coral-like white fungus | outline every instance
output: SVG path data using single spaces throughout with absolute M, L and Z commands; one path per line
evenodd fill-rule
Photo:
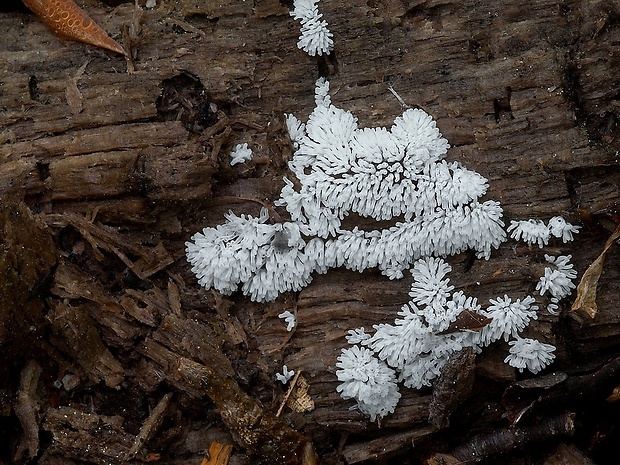
M 519 338 L 509 342 L 510 348 L 510 354 L 506 357 L 505 362 L 522 372 L 526 368 L 530 371 L 535 374 L 543 369 L 555 359 L 555 354 L 553 354 L 556 348 L 553 345 L 542 343 L 534 339 L 526 338 Z
M 305 133 L 305 124 L 298 120 L 294 115 L 290 114 L 285 114 L 285 120 L 289 136 L 294 145 L 295 149 L 298 149 L 301 141 Z
M 344 349 L 343 348 L 336 364 L 338 380 L 342 382 L 336 389 L 344 399 L 356 399 L 358 408 L 361 412 L 370 417 L 371 421 L 375 421 L 376 417 L 383 417 L 393 412 L 401 396 L 396 383 L 395 372 L 384 363 L 374 357 L 373 353 L 368 349 L 356 345 L 350 348 Z
M 550 234 L 549 230 L 542 220 L 530 219 L 523 221 L 512 221 L 507 230 L 513 239 L 518 240 L 522 240 L 530 245 L 537 244 L 541 248 L 545 246 L 549 242 Z
M 553 315 L 559 315 L 559 301 L 560 299 L 556 297 L 552 297 L 549 299 L 549 303 L 548 303 L 546 308 L 549 313 Z
M 357 344 L 371 337 L 366 333 L 364 327 L 348 330 L 348 334 L 346 337 L 347 342 L 352 345 Z
M 549 220 L 547 226 L 542 220 L 533 219 L 518 221 L 512 221 L 507 230 L 512 238 L 516 240 L 522 240 L 530 245 L 536 244 L 541 248 L 548 244 L 551 236 L 561 238 L 564 243 L 569 242 L 573 240 L 573 234 L 576 234 L 580 228 L 569 223 L 560 216 L 555 216 Z
M 296 325 L 296 318 L 294 314 L 293 315 L 290 311 L 286 311 L 281 313 L 277 316 L 281 319 L 285 319 L 284 320 L 287 325 L 286 331 L 290 332 Z
M 230 164 L 233 166 L 237 164 L 242 163 L 251 159 L 253 153 L 251 149 L 249 149 L 247 142 L 242 144 L 238 144 L 234 146 L 230 154 L 231 160 Z
M 400 397 L 395 377 L 407 387 L 419 388 L 431 384 L 453 353 L 469 346 L 477 351 L 496 340 L 514 338 L 507 364 L 537 372 L 553 360 L 553 347 L 518 336 L 537 315 L 538 308 L 530 295 L 516 301 L 507 296 L 492 299 L 487 309 L 482 309 L 476 299 L 454 291 L 447 277 L 452 268 L 440 257 L 473 249 L 479 258 L 485 258 L 506 239 L 499 202 L 478 200 L 487 191 L 487 179 L 457 163 L 443 160 L 449 147 L 431 116 L 419 109 L 407 109 L 390 128 L 359 128 L 354 115 L 331 104 L 328 81 L 320 79 L 316 82 L 315 107 L 305 125 L 289 114 L 287 124 L 296 150 L 289 165 L 295 181 L 287 179 L 275 204 L 286 208 L 291 221 L 272 224 L 266 208 L 256 217 L 229 213 L 224 224 L 198 232 L 186 246 L 188 260 L 201 285 L 229 294 L 239 288 L 254 301 L 273 300 L 282 292 L 299 290 L 311 282 L 313 272 L 326 273 L 330 268 L 343 266 L 359 272 L 376 266 L 389 278 L 402 278 L 404 270 L 412 268 L 411 302 L 403 306 L 393 324 L 377 324 L 370 335 L 361 328 L 350 331 L 347 340 L 355 346 L 343 350 L 337 362 L 338 390 L 345 399 L 354 398 L 360 410 L 374 420 L 393 411 Z M 552 236 L 570 241 L 578 229 L 556 216 L 546 225 L 541 221 L 512 222 L 508 230 L 513 238 L 544 247 Z M 548 257 L 549 266 L 536 289 L 551 294 L 549 310 L 555 310 L 560 299 L 573 289 L 572 279 L 576 276 L 568 257 Z M 479 331 L 450 330 L 450 326 L 465 309 L 492 320 Z M 347 229 L 342 220 L 351 213 L 391 224 L 377 230 Z M 310 12 L 316 9 L 316 1 L 307 3 Z M 300 6 L 299 17 L 307 13 Z
M 317 83 L 317 106 L 308 119 L 303 138 L 295 136 L 300 145 L 289 165 L 300 186 L 298 190 L 288 179 L 276 204 L 286 207 L 292 219 L 302 225 L 303 234 L 325 238 L 336 237 L 334 247 L 347 253 L 342 263 L 354 270 L 378 265 L 382 270 L 403 269 L 416 258 L 432 253 L 446 255 L 474 248 L 480 257 L 485 257 L 505 239 L 499 204 L 493 201 L 479 203 L 478 198 L 486 192 L 487 182 L 481 175 L 466 169 L 456 162 L 448 163 L 442 160 L 449 146 L 437 128 L 434 120 L 422 110 L 407 110 L 389 130 L 382 128 L 358 128 L 356 118 L 349 112 L 331 105 L 326 94 L 327 81 L 320 79 Z M 379 231 L 342 230 L 342 219 L 352 212 L 379 220 L 390 220 L 402 215 L 405 220 L 387 229 Z M 368 250 L 367 263 L 359 258 L 359 249 Z
M 476 351 L 500 339 L 508 340 L 511 347 L 506 363 L 521 370 L 526 368 L 536 374 L 553 361 L 555 347 L 530 339 L 521 339 L 520 334 L 537 315 L 538 308 L 532 296 L 514 300 L 507 296 L 490 299 L 488 308 L 482 309 L 475 298 L 467 297 L 462 291 L 454 292 L 447 275 L 452 269 L 443 259 L 430 257 L 417 260 L 412 269 L 413 281 L 410 294 L 412 301 L 402 306 L 393 324 L 385 323 L 374 325 L 375 334 L 367 334 L 362 327 L 348 332 L 347 341 L 351 344 L 355 344 L 353 353 L 343 352 L 347 359 L 364 360 L 376 369 L 377 363 L 373 357 L 383 361 L 398 374 L 398 380 L 407 387 L 418 388 L 429 385 L 438 376 L 452 353 L 471 346 Z M 463 330 L 446 331 L 464 310 L 477 313 L 492 320 L 479 331 Z M 360 380 L 360 368 L 355 362 L 341 365 L 337 378 L 342 381 Z M 380 412 L 392 411 L 393 396 L 373 398 L 374 411 L 377 416 L 383 416 Z M 551 258 L 547 260 L 565 271 L 572 270 L 572 265 L 568 263 L 569 257 Z M 346 398 L 352 397 L 360 404 L 366 403 L 365 397 L 361 400 L 349 386 L 340 385 L 339 392 L 348 392 Z M 361 352 L 360 345 L 367 348 L 370 352 Z M 380 399 L 386 401 L 385 405 L 377 404 Z M 362 396 L 370 396 L 364 390 Z M 570 273 L 571 279 L 577 276 Z
M 480 313 L 493 320 L 480 331 L 481 342 L 483 346 L 502 337 L 507 341 L 511 337 L 515 337 L 528 326 L 532 319 L 537 319 L 537 314 L 538 306 L 534 305 L 535 300 L 532 296 L 527 296 L 522 300 L 518 299 L 513 303 L 511 298 L 506 295 L 502 298 L 490 299 L 491 305 L 485 310 Z
M 283 365 L 283 373 L 277 373 L 275 378 L 283 384 L 287 384 L 290 380 L 295 375 L 295 371 L 293 370 L 288 370 L 288 369 L 287 365 Z
M 412 271 L 414 278 L 411 290 L 412 301 L 402 307 L 394 324 L 379 324 L 374 326 L 376 332 L 370 336 L 358 337 L 359 343 L 371 349 L 381 359 L 400 373 L 399 379 L 408 387 L 419 388 L 429 384 L 438 375 L 452 353 L 466 347 L 478 348 L 489 344 L 501 338 L 508 339 L 515 336 L 526 327 L 530 320 L 536 318 L 537 307 L 533 305 L 534 299 L 529 296 L 524 299 L 513 302 L 508 296 L 490 301 L 491 305 L 484 312 L 475 298 L 468 297 L 461 291 L 451 294 L 453 287 L 448 285 L 447 273 L 452 269 L 443 259 L 431 258 L 420 258 L 415 264 Z M 478 332 L 464 331 L 443 333 L 464 309 L 476 312 L 493 319 L 491 323 Z
M 549 292 L 553 298 L 560 299 L 566 297 L 570 294 L 571 290 L 575 288 L 573 281 L 577 276 L 577 272 L 573 268 L 573 264 L 570 263 L 571 255 L 555 257 L 545 254 L 545 258 L 548 263 L 552 265 L 551 267 L 546 267 L 543 275 L 539 280 L 536 287 L 541 296 L 547 292 Z
M 409 294 L 412 298 L 413 303 L 419 305 L 424 305 L 427 309 L 424 315 L 425 322 L 429 325 L 433 327 L 437 326 L 440 331 L 446 328 L 441 328 L 441 324 L 447 320 L 445 313 L 445 308 L 451 292 L 455 288 L 449 285 L 449 278 L 445 278 L 452 269 L 446 262 L 440 259 L 432 257 L 426 260 L 418 260 L 414 265 L 412 272 L 414 280 Z
M 199 283 L 206 288 L 214 288 L 226 295 L 236 291 L 241 282 L 243 292 L 255 301 L 273 300 L 282 292 L 300 290 L 310 282 L 312 271 L 320 268 L 317 261 L 320 257 L 317 248 L 323 244 L 319 239 L 313 239 L 307 242 L 301 237 L 300 228 L 296 223 L 267 224 L 268 214 L 267 209 L 262 209 L 259 217 L 248 215 L 237 216 L 230 211 L 226 216 L 227 222 L 215 228 L 206 228 L 192 236 L 192 242 L 186 242 L 186 254 Z
M 319 0 L 294 0 L 294 9 L 289 13 L 295 19 L 301 21 L 301 34 L 297 46 L 311 56 L 320 55 L 328 55 L 333 49 L 333 35 L 328 28 L 328 23 L 321 19 L 323 15 L 318 12 L 317 4 Z
M 552 236 L 559 238 L 561 238 L 564 243 L 570 242 L 574 239 L 573 235 L 579 232 L 580 227 L 571 224 L 567 222 L 563 217 L 559 216 L 555 216 L 549 220 L 548 224 L 548 228 Z
M 391 278 L 400 278 L 416 259 L 427 256 L 445 256 L 473 249 L 478 257 L 485 258 L 505 240 L 501 207 L 494 201 L 479 202 L 478 198 L 486 192 L 487 182 L 482 176 L 454 162 L 448 163 L 443 160 L 449 145 L 438 130 L 432 117 L 420 109 L 409 109 L 396 119 L 392 128 L 358 128 L 356 118 L 349 112 L 331 105 L 328 81 L 320 78 L 316 84 L 315 100 L 317 105 L 305 126 L 293 117 L 286 118 L 297 148 L 289 165 L 297 183 L 286 179 L 276 205 L 285 207 L 292 221 L 280 224 L 268 224 L 268 212 L 263 209 L 259 217 L 227 215 L 227 223 L 195 234 L 186 245 L 187 257 L 202 286 L 230 294 L 241 284 L 243 292 L 255 301 L 273 300 L 282 292 L 301 289 L 311 281 L 313 272 L 324 273 L 330 268 L 343 266 L 359 272 L 375 266 Z M 381 221 L 392 220 L 393 226 L 378 230 L 344 229 L 342 219 L 352 212 Z

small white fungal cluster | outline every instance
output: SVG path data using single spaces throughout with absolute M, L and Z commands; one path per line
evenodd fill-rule
M 395 371 L 376 358 L 371 350 L 356 345 L 349 349 L 343 351 L 336 365 L 339 369 L 337 373 L 338 379 L 343 382 L 336 388 L 344 399 L 356 399 L 359 410 L 366 415 L 373 421 L 378 417 L 383 417 L 393 412 L 401 396 L 397 385 Z
M 293 330 L 297 323 L 296 318 L 294 314 L 287 310 L 279 314 L 278 316 L 280 319 L 284 319 L 284 320 L 287 325 L 287 329 L 286 327 L 287 332 L 289 332 Z
M 538 319 L 538 306 L 532 296 L 514 300 L 507 296 L 489 300 L 489 304 L 484 310 L 475 298 L 466 296 L 462 291 L 454 292 L 447 276 L 452 269 L 443 259 L 428 257 L 417 260 L 412 268 L 413 282 L 410 293 L 412 300 L 401 308 L 393 324 L 384 323 L 373 326 L 375 331 L 372 335 L 359 328 L 350 331 L 347 340 L 353 347 L 342 349 L 336 365 L 339 369 L 336 373 L 340 384 L 337 389 L 344 399 L 356 399 L 359 410 L 374 420 L 394 411 L 400 397 L 397 382 L 402 382 L 404 386 L 417 389 L 429 385 L 438 376 L 452 354 L 468 347 L 479 353 L 482 348 L 501 339 L 509 341 L 510 349 L 505 362 L 521 371 L 527 369 L 536 374 L 554 360 L 555 346 L 519 336 L 532 320 Z M 577 275 L 569 262 L 570 256 L 553 257 L 546 255 L 546 261 L 553 266 L 548 267 L 537 288 L 542 294 L 548 291 L 555 297 L 555 305 L 574 288 L 573 280 Z M 487 322 L 480 330 L 458 330 L 450 327 L 463 312 L 476 314 Z
M 520 338 L 518 337 L 514 340 L 509 342 L 510 347 L 509 354 L 504 361 L 513 367 L 517 368 L 521 372 L 526 368 L 530 371 L 535 374 L 543 369 L 555 359 L 554 353 L 555 349 L 553 345 L 542 343 L 537 340 L 529 338 Z
M 555 216 L 549 220 L 547 225 L 541 220 L 533 219 L 518 221 L 512 221 L 507 230 L 512 238 L 516 240 L 522 240 L 530 245 L 537 244 L 541 248 L 547 245 L 551 237 L 561 238 L 564 243 L 574 240 L 572 235 L 578 233 L 579 227 L 566 222 L 562 216 Z
M 295 370 L 289 370 L 287 366 L 288 365 L 283 365 L 282 370 L 283 368 L 283 373 L 277 373 L 275 378 L 283 384 L 286 384 L 292 379 L 295 374 Z
M 324 273 L 330 268 L 343 266 L 356 271 L 377 267 L 389 278 L 400 278 L 416 259 L 427 256 L 445 256 L 471 249 L 481 258 L 487 258 L 505 239 L 500 204 L 491 200 L 477 201 L 487 190 L 487 179 L 455 162 L 448 163 L 443 160 L 449 145 L 437 128 L 434 119 L 422 110 L 407 109 L 390 128 L 358 128 L 356 118 L 349 112 L 333 106 L 328 93 L 330 83 L 320 78 L 316 84 L 316 106 L 305 125 L 292 116 L 287 116 L 287 123 L 297 148 L 289 165 L 297 181 L 286 180 L 276 205 L 285 207 L 291 218 L 290 222 L 270 224 L 267 210 L 263 209 L 258 217 L 228 214 L 225 223 L 215 228 L 206 228 L 186 244 L 187 257 L 201 285 L 230 295 L 242 284 L 242 291 L 253 300 L 261 302 L 275 299 L 282 292 L 300 290 L 311 282 L 313 272 Z M 380 221 L 393 220 L 393 226 L 377 230 L 347 229 L 341 223 L 351 212 Z
M 329 29 L 326 21 L 321 19 L 323 15 L 318 12 L 317 4 L 319 0 L 294 0 L 294 8 L 290 13 L 296 20 L 300 20 L 301 24 L 301 33 L 297 45 L 299 49 L 303 50 L 311 56 L 320 55 L 329 55 L 333 49 L 333 36 Z
M 568 296 L 575 285 L 573 281 L 577 276 L 577 272 L 573 268 L 573 264 L 570 263 L 571 255 L 555 257 L 545 254 L 545 259 L 551 266 L 545 267 L 544 274 L 539 280 L 536 286 L 536 290 L 539 291 L 541 296 L 548 294 L 550 295 L 547 310 L 553 314 L 557 314 L 558 304 L 560 300 Z
M 250 160 L 253 154 L 252 150 L 249 148 L 247 142 L 242 144 L 238 144 L 234 146 L 230 154 L 231 160 L 230 165 L 233 166 L 240 163 L 244 163 L 246 161 Z

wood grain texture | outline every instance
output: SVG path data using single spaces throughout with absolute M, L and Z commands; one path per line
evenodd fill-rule
M 372 270 L 361 274 L 339 269 L 317 277 L 307 288 L 265 305 L 256 305 L 236 294 L 226 299 L 199 288 L 184 259 L 184 242 L 202 227 L 219 225 L 228 211 L 254 214 L 278 197 L 292 152 L 283 124 L 283 113 L 292 113 L 304 121 L 314 106 L 313 85 L 319 74 L 329 77 L 333 103 L 359 117 L 360 126 L 390 126 L 403 109 L 387 88 L 390 84 L 407 104 L 429 111 L 452 146 L 447 156 L 489 178 L 488 197 L 501 201 L 506 219 L 549 218 L 560 213 L 575 224 L 583 221 L 578 209 L 592 214 L 574 243 L 537 249 L 508 241 L 487 261 L 476 261 L 469 271 L 465 255 L 450 258 L 452 284 L 483 301 L 505 293 L 517 299 L 534 292 L 534 277 L 546 254 L 571 254 L 580 274 L 599 253 L 620 202 L 618 78 L 620 31 L 618 6 L 609 2 L 530 0 L 518 5 L 511 1 L 420 2 L 323 0 L 319 6 L 335 37 L 335 51 L 329 59 L 310 58 L 296 48 L 299 27 L 279 0 L 206 2 L 187 0 L 158 2 L 158 9 L 141 11 L 132 74 L 126 73 L 126 60 L 73 44 L 59 47 L 30 15 L 0 13 L 0 195 L 20 196 L 43 213 L 78 213 L 118 229 L 128 241 L 143 244 L 163 243 L 176 262 L 165 270 L 182 283 L 182 311 L 197 321 L 218 324 L 214 338 L 226 342 L 241 387 L 275 412 L 282 389 L 274 380 L 282 365 L 303 370 L 317 409 L 302 415 L 285 413 L 290 421 L 319 441 L 323 463 L 380 463 L 392 456 L 423 458 L 426 452 L 447 448 L 447 436 L 428 425 L 430 391 L 404 390 L 398 409 L 379 426 L 371 424 L 336 393 L 335 362 L 348 329 L 391 321 L 407 297 L 410 278 L 392 282 Z M 599 313 L 596 320 L 576 323 L 565 311 L 559 316 L 542 314 L 527 333 L 558 346 L 555 370 L 582 375 L 620 353 L 619 250 L 610 250 L 598 294 Z M 179 415 L 190 415 L 196 431 L 208 424 L 195 411 L 213 420 L 209 403 L 195 405 L 184 391 L 162 363 L 169 355 L 148 336 L 151 327 L 124 314 L 133 336 L 125 338 L 106 326 L 102 310 L 97 321 L 105 344 L 135 354 L 136 388 L 150 396 L 170 384 L 180 396 Z M 508 347 L 498 344 L 476 357 L 476 379 L 472 393 L 451 422 L 450 441 L 456 445 L 474 426 L 484 428 L 505 422 L 502 390 L 520 376 L 502 363 Z M 246 142 L 254 151 L 254 161 L 231 169 L 228 157 L 231 146 Z M 88 65 L 76 84 L 82 96 L 82 111 L 73 112 L 64 92 L 86 60 Z M 135 20 L 134 5 L 121 4 L 106 26 L 113 31 Z M 287 333 L 278 313 L 296 308 L 299 324 L 292 334 Z M 84 7 L 97 19 L 103 14 L 101 3 L 87 0 Z M 165 310 L 159 310 L 148 322 L 164 332 Z M 216 122 L 202 120 L 196 108 L 211 109 Z M 157 275 L 148 285 L 166 290 L 165 280 Z M 523 398 L 537 405 L 540 391 Z M 579 408 L 580 402 L 567 402 L 564 408 Z M 119 300 L 125 291 L 114 281 Z M 584 412 L 586 425 L 596 422 Z M 187 344 L 180 335 L 173 342 Z M 19 43 L 7 39 L 20 35 Z

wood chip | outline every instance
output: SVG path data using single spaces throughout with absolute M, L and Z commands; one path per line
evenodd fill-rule
M 141 450 L 144 445 L 153 435 L 163 420 L 163 416 L 169 404 L 172 397 L 172 393 L 167 393 L 161 399 L 145 421 L 135 439 L 134 443 L 126 455 L 125 460 L 131 459 Z
M 310 386 L 308 382 L 301 375 L 301 370 L 297 370 L 293 378 L 277 412 L 275 417 L 279 417 L 285 405 L 287 405 L 295 412 L 301 413 L 314 410 L 314 402 L 307 392 Z
M 466 400 L 470 394 L 473 387 L 475 375 L 475 354 L 471 348 L 466 348 L 450 356 L 448 363 L 444 367 L 441 374 L 434 387 L 432 398 L 429 408 L 429 423 L 439 429 L 447 427 L 449 424 L 450 416 L 456 408 Z
M 118 387 L 124 378 L 124 369 L 120 362 L 115 358 L 104 344 L 85 304 L 71 305 L 66 302 L 57 302 L 48 315 L 53 335 L 51 339 L 55 345 L 73 357 L 85 371 L 91 380 L 95 382 L 104 381 L 108 387 Z
M 232 452 L 233 446 L 219 443 L 217 441 L 213 441 L 210 445 L 208 453 L 208 457 L 206 457 L 202 460 L 201 465 L 227 465 L 229 461 Z
M 39 448 L 39 427 L 37 419 L 37 414 L 39 410 L 38 400 L 36 396 L 36 391 L 42 369 L 34 360 L 30 360 L 22 370 L 20 381 L 20 386 L 14 406 L 15 413 L 19 420 L 23 430 L 23 435 L 14 457 L 15 463 L 21 462 L 25 454 L 31 460 L 37 455 Z
M 65 89 L 65 94 L 67 102 L 72 113 L 76 115 L 82 112 L 83 108 L 83 103 L 84 99 L 82 94 L 77 86 L 78 82 L 84 73 L 88 64 L 90 60 L 87 60 L 77 71 L 75 75 L 69 81 Z
M 77 229 L 91 245 L 95 254 L 98 258 L 103 259 L 103 254 L 101 250 L 113 253 L 130 269 L 141 279 L 145 279 L 173 263 L 173 259 L 161 243 L 151 248 L 138 244 L 124 236 L 111 227 L 97 223 L 81 215 L 74 213 L 66 213 L 61 215 L 57 214 L 42 215 L 42 219 L 50 226 L 61 227 L 70 225 Z M 138 256 L 137 260 L 129 259 L 128 254 Z

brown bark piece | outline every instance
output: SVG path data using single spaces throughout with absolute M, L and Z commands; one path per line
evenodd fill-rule
M 49 231 L 45 226 L 28 208 L 23 202 L 7 201 L 3 196 L 0 201 L 0 347 L 7 360 L 16 361 L 34 354 L 45 329 L 45 305 L 41 297 L 47 293 L 57 260 L 56 248 Z M 1 372 L 9 368 L 8 364 L 2 364 Z
M 13 407 L 22 427 L 23 435 L 14 457 L 15 462 L 21 462 L 23 458 L 33 459 L 37 454 L 39 450 L 39 424 L 37 416 L 40 409 L 40 401 L 36 395 L 37 388 L 42 369 L 34 360 L 29 360 L 22 370 L 20 380 L 20 385 L 16 400 Z
M 70 407 L 61 407 L 56 409 L 48 407 L 42 428 L 51 433 L 52 437 L 51 444 L 46 450 L 46 455 L 67 457 L 79 460 L 86 460 L 91 463 L 99 464 L 112 463 L 121 463 L 133 444 L 135 438 L 121 429 L 123 419 L 119 416 L 107 416 L 84 412 Z
M 434 386 L 431 402 L 429 406 L 429 423 L 439 429 L 447 427 L 449 423 L 450 416 L 457 407 L 468 398 L 473 387 L 475 374 L 475 355 L 470 347 L 452 355 Z
M 590 459 L 578 448 L 573 444 L 560 443 L 549 457 L 545 461 L 543 465 L 594 465 L 595 463 Z
M 71 305 L 67 303 L 58 302 L 52 309 L 47 317 L 50 322 L 54 336 L 53 341 L 55 345 L 63 350 L 76 360 L 93 382 L 104 381 L 107 386 L 112 387 L 118 386 L 124 378 L 124 369 L 118 360 L 114 357 L 103 343 L 99 334 L 89 314 L 88 306 L 83 304 Z
M 169 404 L 172 397 L 172 393 L 166 393 L 160 400 L 142 426 L 131 447 L 125 456 L 125 460 L 130 460 L 139 452 L 157 430 L 163 420 L 163 416 Z

